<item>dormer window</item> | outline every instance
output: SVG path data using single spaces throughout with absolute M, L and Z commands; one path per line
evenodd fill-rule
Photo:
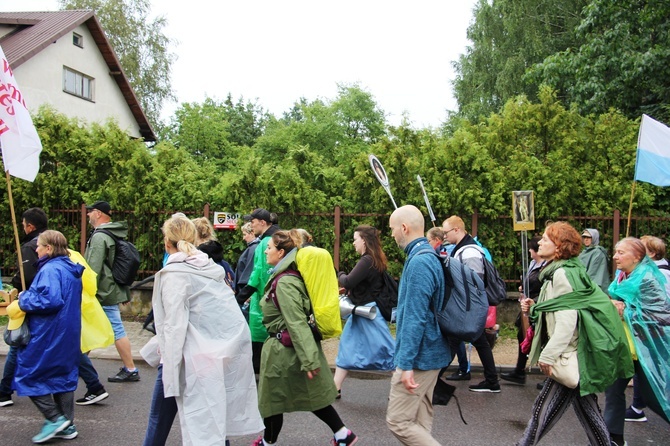
M 79 34 L 75 33 L 73 33 L 73 44 L 78 47 L 83 48 L 83 36 Z

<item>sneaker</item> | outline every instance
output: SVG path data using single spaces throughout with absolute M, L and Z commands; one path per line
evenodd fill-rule
M 55 434 L 54 438 L 58 439 L 71 440 L 77 437 L 78 436 L 78 432 L 75 426 L 76 425 L 71 424 L 71 425 L 62 431 Z
M 631 406 L 626 409 L 625 416 L 625 421 L 632 422 L 645 422 L 647 421 L 647 417 L 645 416 L 644 411 L 640 411 L 639 414 L 634 408 L 633 410 L 633 406 Z
M 536 384 L 536 388 L 539 390 L 541 390 L 543 389 L 545 384 L 547 380 L 547 379 L 544 380 Z
M 75 404 L 83 406 L 94 404 L 106 399 L 109 395 L 103 387 L 97 392 L 91 392 L 87 391 L 84 397 L 76 400 Z
M 358 442 L 358 438 L 350 429 L 349 431 L 348 429 L 346 438 L 339 440 L 333 438 L 331 442 L 331 446 L 349 446 L 353 445 Z
M 0 407 L 10 406 L 14 404 L 10 394 L 0 394 Z
M 492 384 L 484 380 L 478 384 L 469 386 L 469 390 L 475 392 L 481 392 L 498 393 L 501 391 L 500 386 L 498 382 Z
M 263 437 L 263 435 L 261 435 L 249 446 L 264 446 Z
M 39 444 L 47 441 L 54 437 L 57 433 L 67 428 L 71 423 L 67 418 L 61 415 L 56 421 L 52 422 L 48 420 L 45 420 L 41 432 L 33 437 L 32 438 L 33 443 Z
M 521 385 L 525 385 L 526 379 L 525 373 L 517 373 L 517 371 L 511 371 L 513 372 L 506 373 L 502 373 L 500 374 L 500 378 L 506 381 Z
M 337 393 L 336 400 L 340 400 L 341 398 L 341 389 L 336 391 L 338 392 Z
M 470 380 L 471 376 L 470 372 L 466 372 L 464 373 L 460 371 L 457 372 L 445 378 L 446 380 L 457 381 Z
M 114 376 L 108 378 L 108 382 L 133 382 L 140 381 L 139 371 L 137 369 L 131 373 L 126 367 L 121 367 L 119 372 Z

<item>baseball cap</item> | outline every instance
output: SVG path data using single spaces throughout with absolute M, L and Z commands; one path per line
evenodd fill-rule
M 250 220 L 255 219 L 262 220 L 267 222 L 272 223 L 272 217 L 270 213 L 270 212 L 265 209 L 261 208 L 256 208 L 251 214 L 243 216 L 244 221 L 245 220 Z
M 95 203 L 86 206 L 87 211 L 91 212 L 90 211 L 95 209 L 100 211 L 108 215 L 109 216 L 111 216 L 111 207 L 108 202 L 104 201 L 96 201 Z
M 592 238 L 592 234 L 588 230 L 584 230 L 582 234 L 582 237 L 588 237 Z
M 15 300 L 6 308 L 9 319 L 7 329 L 12 330 L 18 329 L 24 322 L 25 317 L 26 313 L 19 308 L 18 300 Z

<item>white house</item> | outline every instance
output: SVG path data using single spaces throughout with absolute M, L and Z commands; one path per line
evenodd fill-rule
M 27 106 L 33 113 L 43 104 L 48 104 L 61 113 L 88 122 L 104 123 L 113 118 L 131 137 L 142 138 L 146 141 L 156 141 L 155 134 L 133 91 L 114 51 L 93 11 L 83 10 L 48 12 L 0 12 L 0 44 L 23 94 Z

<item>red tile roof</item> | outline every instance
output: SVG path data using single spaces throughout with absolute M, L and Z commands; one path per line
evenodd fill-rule
M 0 12 L 0 25 L 16 25 L 16 29 L 0 38 L 0 44 L 10 65 L 14 69 L 37 54 L 58 39 L 69 33 L 81 24 L 85 24 L 90 32 L 108 66 L 110 73 L 117 83 L 140 128 L 140 133 L 146 141 L 155 141 L 156 137 L 150 124 L 125 74 L 113 49 L 93 11 L 87 10 L 67 10 L 50 12 Z

